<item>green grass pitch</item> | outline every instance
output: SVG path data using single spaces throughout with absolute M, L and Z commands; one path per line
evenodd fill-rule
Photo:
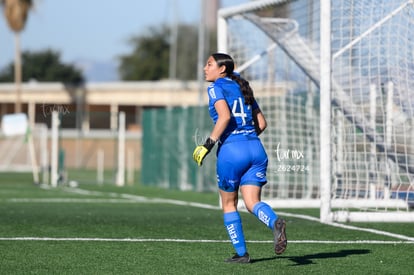
M 352 229 L 322 224 L 315 220 L 319 215 L 318 209 L 275 209 L 287 222 L 288 248 L 284 254 L 277 256 L 273 253 L 272 232 L 247 212 L 241 213 L 249 252 L 253 260 L 252 264 L 231 264 L 222 262 L 234 253 L 225 231 L 218 203 L 217 194 L 172 191 L 139 185 L 120 187 L 109 185 L 80 185 L 76 188 L 61 186 L 53 189 L 32 185 L 30 174 L 18 174 L 0 173 L 0 274 L 262 274 L 412 274 L 414 254 L 414 224 L 402 223 L 351 223 Z M 382 231 L 395 234 L 401 237 L 383 236 Z M 375 229 L 378 233 L 365 232 L 359 228 Z

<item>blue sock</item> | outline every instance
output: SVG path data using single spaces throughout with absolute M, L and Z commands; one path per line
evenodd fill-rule
M 236 252 L 239 256 L 243 256 L 247 251 L 242 227 L 242 223 L 240 215 L 237 211 L 234 212 L 224 213 L 223 217 L 224 219 L 224 224 L 228 233 L 229 237 Z
M 268 227 L 271 229 L 273 229 L 275 221 L 279 218 L 278 217 L 277 215 L 269 205 L 263 202 L 258 202 L 253 208 L 253 214 L 262 222 Z

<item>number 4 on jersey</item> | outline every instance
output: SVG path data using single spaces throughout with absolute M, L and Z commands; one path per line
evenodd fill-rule
M 247 114 L 245 113 L 244 106 L 243 102 L 241 97 L 239 97 L 237 101 L 237 99 L 234 100 L 232 108 L 232 113 L 235 118 L 239 117 L 242 119 L 242 123 L 243 127 L 246 123 L 246 120 Z

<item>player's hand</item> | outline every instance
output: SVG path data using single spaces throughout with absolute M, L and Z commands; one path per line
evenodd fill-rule
M 194 161 L 199 165 L 197 166 L 201 166 L 204 159 L 215 145 L 216 141 L 215 141 L 209 137 L 204 144 L 205 145 L 200 145 L 196 147 L 193 153 L 193 157 Z
M 199 165 L 197 166 L 201 166 L 204 159 L 208 154 L 210 152 L 205 146 L 201 145 L 200 145 L 196 147 L 193 153 L 193 157 L 194 161 Z

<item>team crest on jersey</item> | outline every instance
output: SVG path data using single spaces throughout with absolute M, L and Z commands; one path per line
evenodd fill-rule
M 215 99 L 216 97 L 215 91 L 214 90 L 214 86 L 210 86 L 208 90 L 208 92 L 211 98 Z

